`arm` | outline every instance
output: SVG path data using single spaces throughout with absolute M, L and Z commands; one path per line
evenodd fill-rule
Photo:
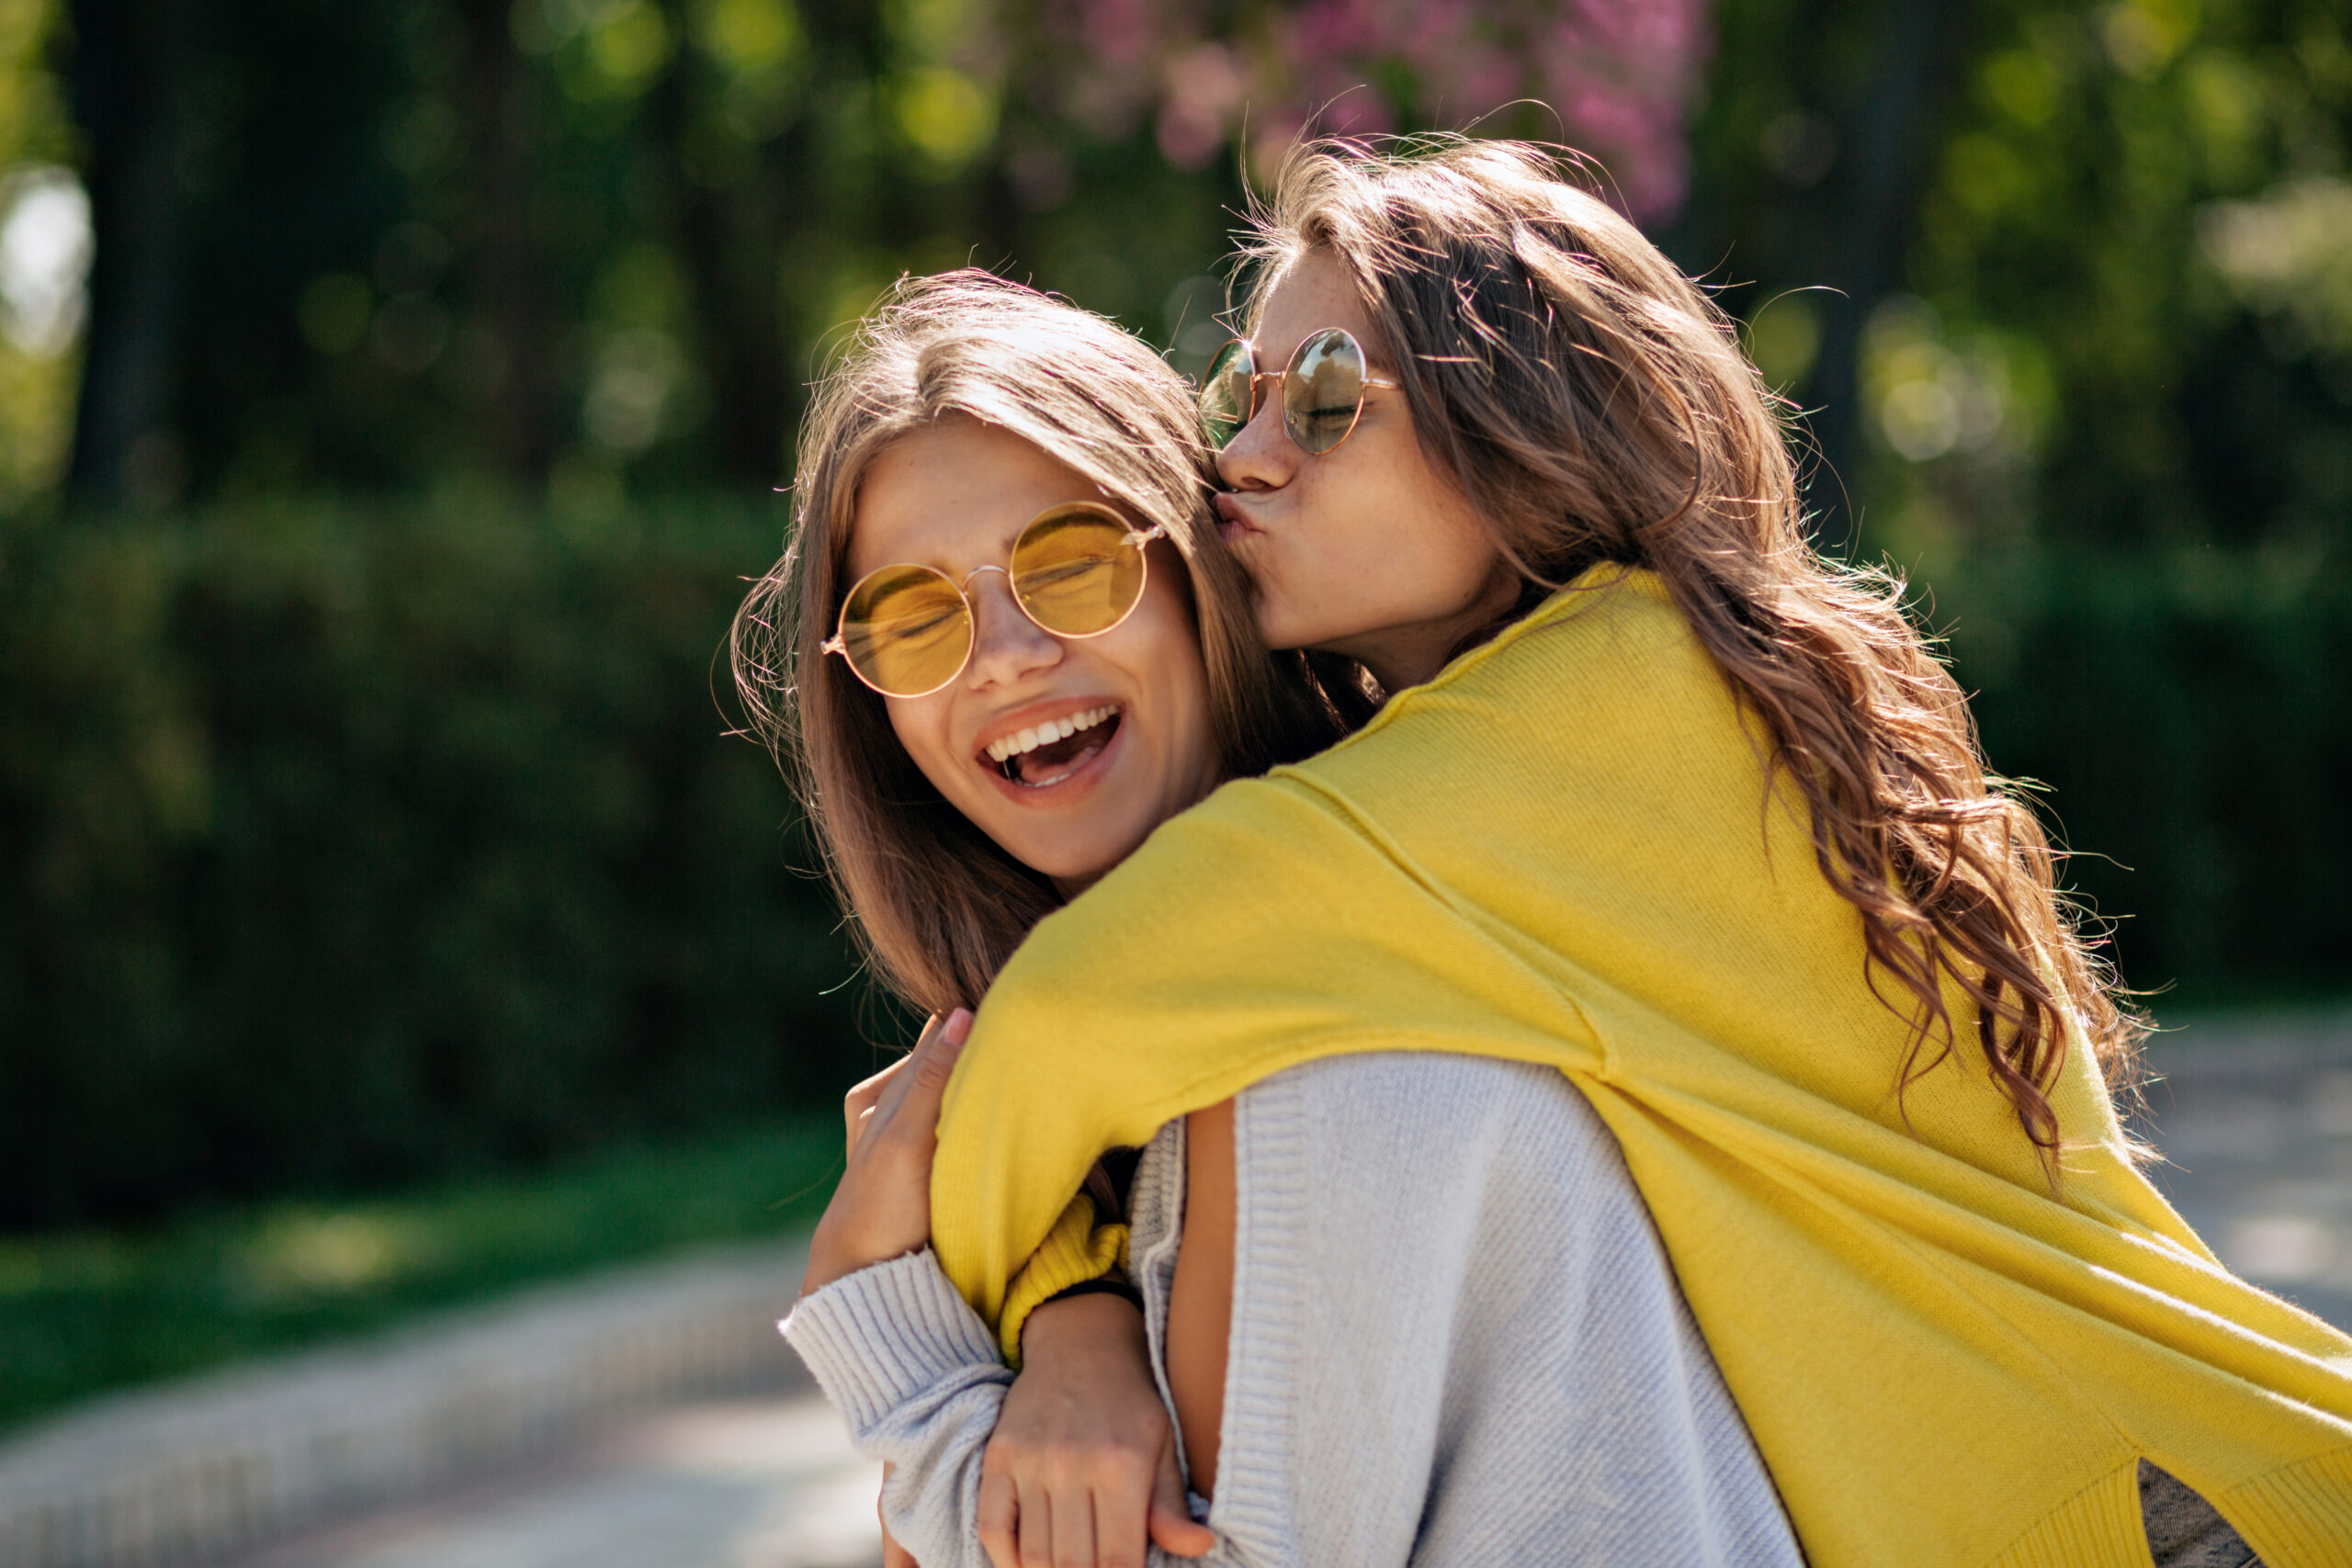
M 1234 1137 L 1235 1104 L 1229 1100 L 1187 1116 L 1185 1137 L 1183 1231 L 1168 1306 L 1166 1358 L 1170 1393 L 1183 1436 L 1183 1450 L 1194 1489 L 1204 1496 L 1215 1496 L 1233 1301 L 1237 1201 Z
M 801 1300 L 786 1326 L 786 1334 L 844 1417 L 854 1446 L 888 1466 L 880 1503 L 884 1528 L 924 1568 L 988 1568 L 978 1529 L 981 1456 L 1013 1377 L 995 1352 L 992 1335 L 949 1288 L 927 1251 L 860 1269 Z
M 1126 1239 L 1127 1226 L 1115 1223 L 1098 1224 L 1094 1202 L 1083 1191 L 1071 1199 L 1050 1232 L 1010 1285 L 1001 1322 L 1001 1347 L 1008 1362 L 1017 1370 L 1023 1365 L 1024 1329 L 1030 1314 L 1073 1286 L 1105 1278 L 1116 1270 Z
M 1125 1296 L 1097 1292 L 1046 1303 L 1029 1316 L 1024 1369 L 1007 1398 L 984 1460 L 979 1497 L 980 1537 L 999 1568 L 1020 1562 L 1100 1562 L 1103 1568 L 1125 1568 L 1147 1562 L 1147 1542 L 1174 1556 L 1198 1557 L 1215 1546 L 1215 1536 L 1188 1514 L 1173 1432 L 1152 1371 L 1142 1313 Z
M 1013 1380 L 985 1325 L 947 1283 L 923 1244 L 936 1109 L 970 1021 L 960 1012 L 927 1034 L 910 1057 L 853 1091 L 844 1106 L 851 1139 L 848 1168 L 812 1240 L 805 1292 L 785 1331 L 846 1418 L 856 1447 L 889 1465 L 882 1508 L 885 1529 L 929 1568 L 979 1568 L 985 1449 Z M 1159 1505 L 1151 1533 L 1173 1550 L 1197 1556 L 1214 1539 L 1185 1517 L 1166 1416 L 1151 1377 L 1138 1315 L 1124 1299 L 1095 1295 L 1051 1304 L 1030 1315 L 1040 1362 L 990 1462 L 994 1531 L 1008 1568 L 1021 1539 L 1059 1562 L 1095 1562 L 1098 1532 L 1106 1563 L 1139 1563 L 1158 1464 Z
M 953 1568 L 975 1532 L 954 1528 L 959 1510 L 967 1521 L 977 1487 L 977 1458 L 1011 1375 L 994 1357 L 991 1337 L 940 1278 L 927 1248 L 930 1179 L 940 1100 L 969 1030 L 970 1015 L 959 1009 L 944 1022 L 933 1019 L 913 1052 L 845 1096 L 848 1168 L 813 1235 L 801 1300 L 782 1328 L 849 1424 L 854 1444 L 887 1464 L 882 1512 L 886 1564 L 897 1568 L 912 1562 L 899 1538 L 916 1540 L 933 1568 Z

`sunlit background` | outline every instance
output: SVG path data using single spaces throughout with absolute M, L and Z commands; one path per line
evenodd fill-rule
M 2325 1000 L 2352 990 L 2352 13 L 2341 0 L 0 0 L 0 1422 L 104 1390 L 687 1242 L 775 1234 L 813 1212 L 838 1135 L 826 1107 L 904 1025 L 869 995 L 772 765 L 731 727 L 718 644 L 734 600 L 781 548 L 792 428 L 828 343 L 900 273 L 978 264 L 1069 293 L 1199 368 L 1224 334 L 1228 241 L 1250 188 L 1298 131 L 1455 128 L 1564 141 L 1591 156 L 1595 181 L 1714 292 L 1795 410 L 1822 539 L 1910 573 L 1922 619 L 1945 635 L 1997 769 L 2038 784 L 2124 976 L 2165 1011 Z

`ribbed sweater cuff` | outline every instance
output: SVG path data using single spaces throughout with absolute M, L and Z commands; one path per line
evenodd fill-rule
M 994 1340 L 987 1326 L 948 1282 L 929 1248 L 854 1272 L 800 1300 L 779 1327 L 846 1419 L 854 1434 L 869 1431 L 900 1406 L 959 1370 L 977 1365 L 1001 1365 Z

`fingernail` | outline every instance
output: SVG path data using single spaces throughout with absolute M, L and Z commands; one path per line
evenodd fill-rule
M 970 1010 L 959 1007 L 951 1012 L 942 1032 L 943 1037 L 948 1043 L 959 1046 L 967 1041 L 974 1016 Z

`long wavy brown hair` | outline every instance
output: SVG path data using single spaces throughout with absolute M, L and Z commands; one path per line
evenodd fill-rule
M 1083 476 L 1132 518 L 1163 526 L 1185 563 L 1206 670 L 1213 733 L 1227 776 L 1248 775 L 1321 750 L 1348 727 L 1299 654 L 1270 656 L 1256 637 L 1245 580 L 1225 549 L 1206 502 L 1212 471 L 1189 388 L 1150 347 L 1101 317 L 981 271 L 902 280 L 850 334 L 821 378 L 801 430 L 793 496 L 793 535 L 781 560 L 753 586 L 735 617 L 729 645 L 737 690 L 752 729 L 774 750 L 816 831 L 827 869 L 875 972 L 899 996 L 929 1013 L 978 1003 L 1006 958 L 1060 897 L 1047 879 L 1003 852 L 941 795 L 914 764 L 892 731 L 883 700 L 821 651 L 838 611 L 861 478 L 884 449 L 944 420 L 967 417 L 1012 433 Z
M 1695 634 L 1768 727 L 1775 782 L 1785 777 L 1804 797 L 1820 871 L 1861 914 L 1867 984 L 1914 1024 L 1910 1047 L 1891 1071 L 1898 1094 L 1958 1044 L 1948 986 L 1964 998 L 1987 1066 L 2054 1177 L 2061 1132 L 2049 1097 L 2078 1021 L 2111 1087 L 2124 1086 L 2143 1032 L 2053 883 L 2053 851 L 2032 809 L 1985 767 L 1965 696 L 1905 613 L 1900 578 L 1828 559 L 1809 543 L 1785 415 L 1738 347 L 1732 321 L 1625 219 L 1579 185 L 1574 156 L 1524 144 L 1431 136 L 1383 146 L 1325 140 L 1294 149 L 1266 201 L 1253 206 L 1251 321 L 1288 265 L 1312 252 L 1335 259 L 1353 281 L 1404 388 L 1422 445 L 1478 508 L 1533 599 L 1603 562 L 1646 568 L 1661 577 Z

